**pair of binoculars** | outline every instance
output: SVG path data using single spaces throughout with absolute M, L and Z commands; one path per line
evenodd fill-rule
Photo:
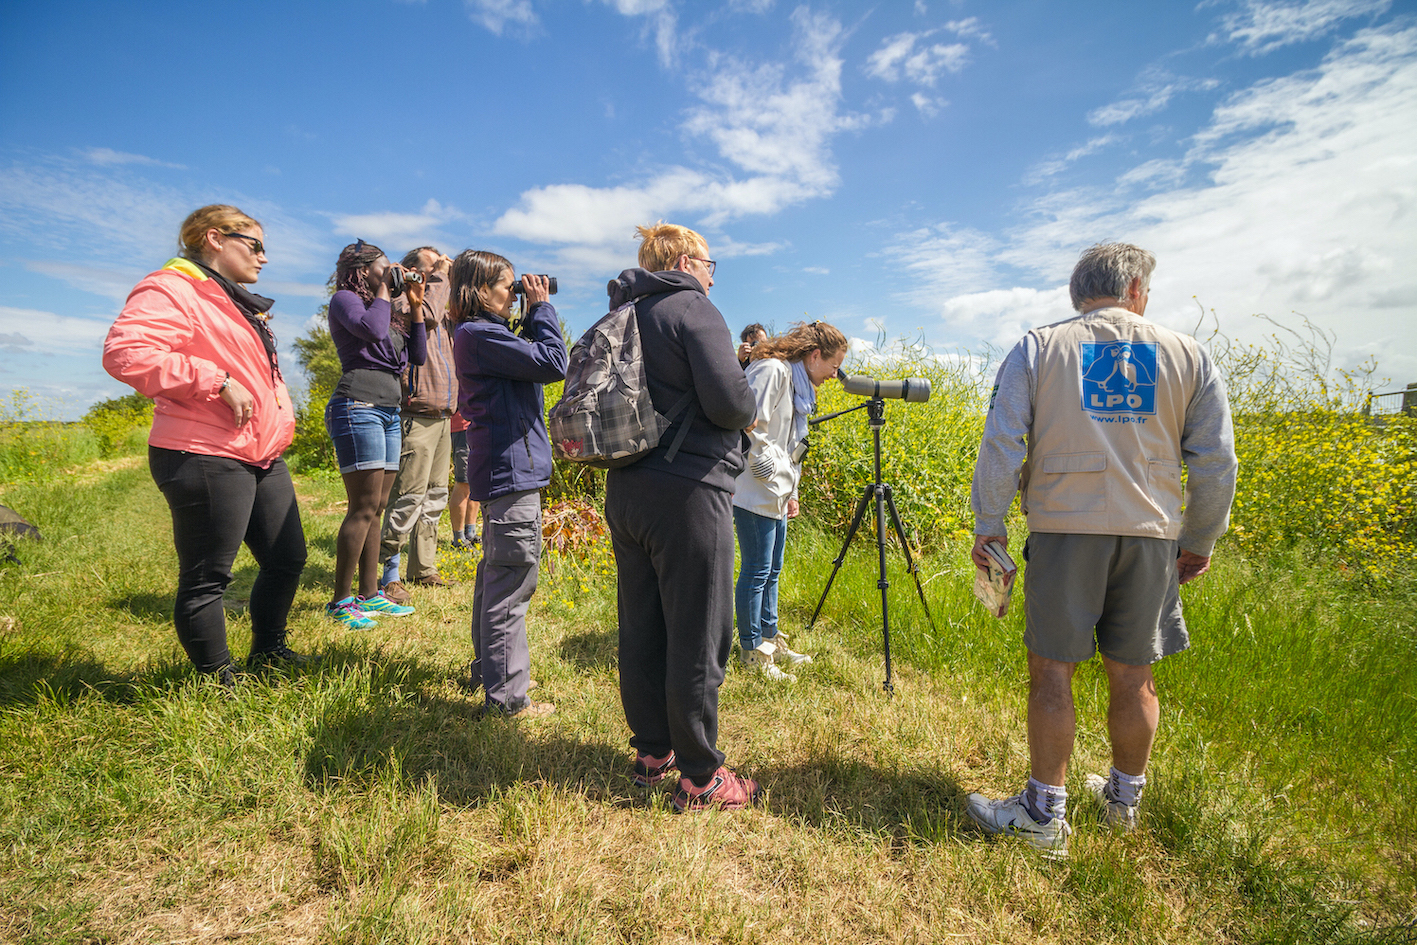
M 405 271 L 400 266 L 390 266 L 386 277 L 392 294 L 397 295 L 403 292 L 407 283 L 424 283 L 424 276 L 419 270 L 413 269 Z
M 550 295 L 557 294 L 557 278 L 544 274 L 538 274 L 541 278 L 546 279 L 548 284 L 547 288 Z M 522 295 L 524 292 L 523 279 L 518 279 L 511 285 L 511 292 L 515 295 Z

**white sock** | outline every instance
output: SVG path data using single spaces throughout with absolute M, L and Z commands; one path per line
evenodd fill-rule
M 1110 800 L 1124 804 L 1129 807 L 1134 807 L 1138 804 L 1147 781 L 1144 774 L 1135 776 L 1124 773 L 1113 766 L 1110 770 L 1110 776 L 1105 793 Z
M 1023 796 L 1024 806 L 1032 818 L 1041 825 L 1055 818 L 1066 820 L 1066 810 L 1067 792 L 1065 786 L 1048 785 L 1030 776 Z

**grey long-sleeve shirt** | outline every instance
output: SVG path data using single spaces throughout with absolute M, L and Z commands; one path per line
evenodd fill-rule
M 1209 557 L 1218 538 L 1226 531 L 1235 490 L 1236 465 L 1225 383 L 1207 355 L 1201 350 L 1201 373 L 1187 410 L 1180 446 L 1187 469 L 1186 501 L 1178 543 L 1183 550 Z M 1006 535 L 1004 520 L 1020 482 L 1020 472 L 1027 455 L 1027 437 L 1032 426 L 1037 389 L 1038 339 L 1031 331 L 1006 356 L 997 373 L 971 489 L 971 505 L 975 518 L 975 534 Z

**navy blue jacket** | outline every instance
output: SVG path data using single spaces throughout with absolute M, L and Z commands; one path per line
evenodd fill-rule
M 467 476 L 470 497 L 480 503 L 514 492 L 543 488 L 549 484 L 552 470 L 552 453 L 545 426 L 542 384 L 565 379 L 568 357 L 555 309 L 548 301 L 533 305 L 518 333 L 512 331 L 505 320 L 485 312 L 459 325 L 453 338 L 460 414 L 467 420 L 468 467 Z

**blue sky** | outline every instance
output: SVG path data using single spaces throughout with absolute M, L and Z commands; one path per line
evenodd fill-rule
M 100 342 L 132 284 L 173 254 L 180 219 L 202 203 L 232 202 L 264 222 L 270 261 L 256 290 L 277 298 L 275 327 L 284 347 L 310 327 L 339 247 L 361 236 L 397 255 L 418 244 L 497 250 L 522 269 L 559 275 L 558 309 L 577 333 L 605 311 L 604 282 L 634 262 L 633 225 L 662 218 L 699 228 L 720 266 L 712 296 L 732 327 L 822 317 L 862 340 L 918 334 L 942 352 L 1008 346 L 1029 327 L 1069 316 L 1065 281 L 1080 248 L 1103 239 L 1130 239 L 1159 255 L 1149 316 L 1187 330 L 1203 305 L 1230 336 L 1252 341 L 1273 330 L 1257 312 L 1295 326 L 1298 312 L 1334 334 L 1339 367 L 1378 357 L 1381 375 L 1417 381 L 1417 5 L 1386 0 L 1207 0 L 1196 5 L 954 0 L 795 4 L 771 0 L 456 0 L 182 4 L 151 1 L 0 5 L 0 389 L 26 387 L 57 416 L 75 416 L 94 400 L 127 392 L 99 367 Z

